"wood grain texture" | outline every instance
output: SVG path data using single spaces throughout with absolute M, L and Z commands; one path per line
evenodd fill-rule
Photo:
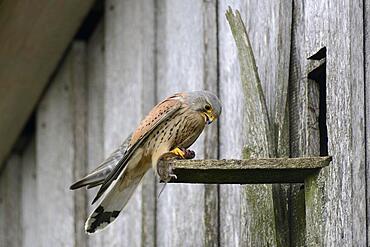
M 142 0 L 141 5 L 141 19 L 137 21 L 142 25 L 142 35 L 141 39 L 142 45 L 141 49 L 143 54 L 141 58 L 142 68 L 140 75 L 143 86 L 141 93 L 141 98 L 140 111 L 143 118 L 152 108 L 156 103 L 156 63 L 155 50 L 156 24 L 156 1 L 154 0 L 148 1 Z M 156 246 L 156 204 L 157 194 L 156 185 L 157 183 L 155 173 L 149 171 L 145 176 L 143 180 L 142 187 L 143 191 L 141 195 L 142 201 L 142 232 L 141 236 L 142 246 L 152 247 Z
M 329 170 L 329 177 L 327 183 L 328 202 L 326 207 L 330 208 L 325 225 L 325 245 L 360 246 L 366 246 L 366 204 L 365 189 L 366 185 L 365 164 L 365 138 L 364 125 L 365 121 L 364 110 L 364 78 L 363 7 L 363 1 L 345 1 L 341 3 L 334 1 L 329 1 L 329 14 L 328 18 L 329 28 L 327 45 L 328 49 L 327 60 L 327 122 L 329 142 L 328 141 L 329 152 L 333 157 L 333 165 Z M 344 12 L 349 14 L 340 17 Z
M 22 204 L 21 202 L 22 212 L 21 214 L 22 218 L 22 246 L 27 247 L 39 247 L 39 232 L 38 215 L 37 192 L 37 182 L 36 163 L 35 146 L 35 142 L 34 137 L 26 148 L 22 155 L 22 168 L 21 172 L 22 180 L 21 178 L 22 192 Z
M 229 5 L 235 9 L 244 10 L 244 1 L 219 1 L 218 12 L 219 68 L 219 85 L 220 99 L 223 105 L 223 111 L 220 118 L 219 141 L 220 139 L 219 154 L 219 158 L 224 159 L 235 159 L 242 158 L 242 148 L 245 142 L 245 136 L 241 134 L 244 130 L 243 121 L 245 104 L 242 85 L 240 77 L 240 71 L 236 47 L 230 28 L 225 17 L 225 12 Z M 219 201 L 220 209 L 220 246 L 240 246 L 241 226 L 240 222 L 241 216 L 241 206 L 244 202 L 241 196 L 241 185 L 220 185 L 220 196 Z
M 76 145 L 81 145 L 81 141 L 85 138 L 77 128 L 80 128 L 80 120 L 76 120 L 76 117 L 84 118 L 83 113 L 82 115 L 76 114 L 78 108 L 84 105 L 80 103 L 84 95 L 78 95 L 78 92 L 83 93 L 78 88 L 84 85 L 83 69 L 84 63 L 84 45 L 80 43 L 73 45 L 68 55 L 52 81 L 38 108 L 37 115 L 36 134 L 37 176 L 38 220 L 43 223 L 39 225 L 39 231 L 45 234 L 39 234 L 40 239 L 39 246 L 49 246 L 51 242 L 56 246 L 73 246 L 77 244 L 83 247 L 86 243 L 84 239 L 84 231 L 81 224 L 85 219 L 83 203 L 84 204 L 83 198 L 76 198 L 79 196 L 84 197 L 84 192 L 71 193 L 68 188 L 71 183 L 76 180 L 75 173 L 78 165 L 82 166 L 84 159 L 83 150 L 80 154 Z M 79 105 L 74 103 L 79 101 Z
M 310 158 L 284 158 L 276 159 L 272 158 L 268 159 L 231 160 L 199 160 L 171 161 L 167 163 L 173 167 L 174 174 L 178 177 L 173 179 L 169 182 L 175 183 L 179 183 L 232 184 L 258 184 L 281 183 L 303 183 L 307 177 L 318 172 L 322 168 L 328 166 L 332 157 L 312 157 Z
M 104 109 L 105 75 L 105 58 L 104 35 L 104 19 L 98 26 L 90 38 L 87 42 L 87 92 L 88 96 L 87 117 L 87 171 L 91 171 L 97 167 L 104 159 Z M 89 247 L 100 246 L 104 246 L 104 234 L 96 234 L 87 236 Z M 87 190 L 87 198 L 88 211 L 91 212 L 95 206 L 91 205 L 91 202 L 94 198 L 97 192 L 98 188 Z
M 322 224 L 322 219 L 326 217 L 327 210 L 325 207 L 326 202 L 325 187 L 325 180 L 327 176 L 325 170 L 321 170 L 307 177 L 304 184 L 305 188 L 305 214 L 306 218 L 305 219 L 306 223 L 305 246 L 311 247 L 320 246 L 325 246 L 324 229 L 324 224 Z M 297 241 L 294 242 L 297 243 Z
M 106 73 L 104 100 L 104 155 L 108 156 L 136 127 L 144 116 L 154 104 L 154 33 L 154 3 L 145 1 L 113 1 L 106 1 L 105 11 L 106 15 L 105 25 Z M 154 198 L 154 181 L 151 179 L 143 183 L 148 185 L 140 186 L 131 199 L 127 207 L 110 227 L 104 233 L 104 244 L 112 246 L 140 246 L 154 243 L 154 207 L 152 203 L 146 203 Z
M 239 60 L 241 81 L 243 88 L 245 101 L 244 126 L 247 126 L 243 134 L 246 140 L 244 148 L 244 158 L 255 157 L 271 157 L 274 155 L 272 133 L 263 90 L 261 84 L 249 38 L 247 33 L 239 11 L 234 12 L 230 7 L 225 14 L 228 21 L 237 47 Z M 272 192 L 271 187 L 267 185 L 257 186 L 248 185 L 243 189 L 242 196 L 242 200 L 246 203 L 241 205 L 241 242 L 250 245 L 276 245 L 276 239 L 277 239 L 273 217 L 268 217 L 269 214 L 273 215 Z
M 370 240 L 370 226 L 369 228 L 370 216 L 369 210 L 370 206 L 370 101 L 368 100 L 370 96 L 370 1 L 364 1 L 364 42 L 365 76 L 365 113 L 366 117 L 365 122 L 366 122 L 365 126 L 366 132 L 365 140 L 366 150 L 366 169 L 367 173 L 366 173 L 367 207 L 367 243 L 369 246 Z
M 217 93 L 216 51 L 216 26 L 215 20 L 216 1 L 207 2 L 199 1 L 158 1 L 158 16 L 157 47 L 158 56 L 157 65 L 158 69 L 157 80 L 157 88 L 158 100 L 176 92 L 198 90 L 205 88 Z M 215 211 L 217 206 L 216 188 L 208 187 L 206 188 L 202 185 L 167 185 L 165 190 L 157 201 L 157 246 L 196 246 L 217 245 L 217 238 L 215 221 L 217 222 Z M 202 158 L 206 155 L 214 156 L 217 152 L 214 146 L 214 129 L 202 135 L 191 148 L 195 150 L 197 158 Z M 186 194 L 188 199 L 184 198 Z
M 289 156 L 289 132 L 288 105 L 287 96 L 288 92 L 289 72 L 291 33 L 292 11 L 293 7 L 291 1 L 260 1 L 248 0 L 245 4 L 243 17 L 246 25 L 254 55 L 265 98 L 269 121 L 269 125 L 271 136 L 269 142 L 270 150 L 272 157 L 285 157 Z M 289 203 L 290 199 L 288 196 L 289 186 L 273 184 L 267 193 L 271 193 L 272 198 L 265 198 L 264 203 L 266 212 L 259 211 L 260 203 L 256 204 L 256 208 L 244 214 L 244 218 L 248 218 L 251 215 L 256 215 L 254 225 L 267 229 L 258 222 L 265 222 L 264 215 L 274 215 L 275 239 L 277 246 L 285 246 L 289 245 L 290 239 L 290 228 L 288 218 Z M 249 192 L 252 201 L 259 197 L 259 192 L 263 186 L 246 186 L 252 188 Z M 266 245 L 259 235 L 254 241 L 249 243 L 251 245 L 261 244 Z M 257 125 L 260 123 L 255 118 L 251 118 L 246 125 Z M 254 138 L 252 134 L 246 137 L 247 140 Z M 251 225 L 250 229 L 253 231 L 256 227 Z M 270 233 L 264 233 L 269 237 Z
M 276 155 L 278 149 L 281 156 L 287 155 L 289 149 L 287 145 L 288 141 L 287 116 L 287 88 L 288 76 L 283 74 L 288 72 L 289 65 L 290 28 L 292 4 L 286 2 L 278 4 L 273 4 L 269 2 L 247 2 L 241 8 L 247 24 L 256 60 L 244 60 L 249 52 L 239 45 L 246 39 L 234 32 L 234 36 L 239 50 L 243 55 L 239 56 L 240 64 L 242 71 L 241 78 L 245 85 L 246 109 L 245 117 L 246 135 L 246 158 L 250 155 L 266 155 L 271 157 Z M 241 231 L 246 233 L 241 235 L 242 242 L 251 245 L 271 245 L 286 246 L 289 241 L 288 222 L 283 215 L 287 215 L 287 189 L 279 186 L 272 188 L 268 186 L 246 186 L 242 196 L 248 205 L 242 207 L 242 219 L 253 218 L 248 220 L 246 224 L 240 223 L 247 228 Z M 271 15 L 275 24 L 266 26 L 264 17 L 271 21 Z M 256 64 L 260 75 L 264 77 L 262 85 L 258 75 L 251 77 L 257 71 Z M 276 214 L 275 221 L 268 222 L 274 217 L 264 218 L 270 214 Z M 257 198 L 264 198 L 260 195 L 265 195 L 264 199 L 255 202 Z M 236 22 L 235 29 L 243 30 L 244 28 L 238 28 Z M 261 210 L 268 210 L 262 214 Z M 275 226 L 280 225 L 274 231 Z M 258 18 L 254 16 L 258 13 Z M 266 33 L 270 34 L 267 38 Z
M 74 139 L 73 143 L 74 147 L 74 151 L 73 176 L 75 181 L 83 176 L 87 173 L 86 166 L 87 156 L 86 158 L 87 146 L 87 130 L 86 132 L 87 124 L 87 94 L 86 71 L 86 44 L 83 42 L 74 42 L 71 47 L 73 54 L 71 65 L 71 80 L 73 82 L 71 89 L 71 98 L 70 100 L 72 105 L 73 133 Z M 87 246 L 87 236 L 84 231 L 85 219 L 87 218 L 86 205 L 87 196 L 85 191 L 82 190 L 74 192 L 74 212 L 75 234 L 75 246 Z
M 92 0 L 78 2 L 67 2 L 58 0 L 48 1 L 32 1 L 26 2 L 7 0 L 1 1 L 0 18 L 0 39 L 1 43 L 0 52 L 0 115 L 3 116 L 0 125 L 0 135 L 2 138 L 0 144 L 0 165 L 11 148 L 33 110 L 50 77 L 78 28 L 93 2 Z
M 20 154 L 14 153 L 8 158 L 0 174 L 0 245 L 3 246 L 22 246 L 22 214 L 21 216 L 22 209 L 21 198 L 22 200 L 21 190 L 22 192 L 21 176 L 22 162 Z
M 227 173 L 227 170 L 280 170 L 303 169 L 320 169 L 328 166 L 332 159 L 333 158 L 329 157 L 312 157 L 290 158 L 262 158 L 246 159 L 238 160 L 234 159 L 228 160 L 223 159 L 221 160 L 212 159 L 198 160 L 179 160 L 167 161 L 168 164 L 172 165 L 175 170 L 179 169 L 186 170 L 199 170 L 197 171 L 206 170 L 223 170 Z M 172 180 L 175 181 L 176 179 Z
M 218 94 L 218 55 L 217 48 L 218 44 L 217 35 L 217 0 L 213 0 L 211 1 L 203 1 L 203 6 L 202 6 L 204 14 L 203 20 L 204 54 L 204 72 L 203 85 L 205 89 Z M 219 190 L 219 185 L 205 185 L 204 197 L 204 215 L 205 231 L 204 246 L 219 246 L 219 202 L 218 198 Z M 219 142 L 218 137 L 219 121 L 215 122 L 204 130 L 204 159 L 218 159 L 218 150 Z
M 318 62 L 306 59 L 317 53 L 326 44 L 328 24 L 327 19 L 327 5 L 323 2 L 310 2 L 294 1 L 294 5 L 292 31 L 291 61 L 289 94 L 290 104 L 290 144 L 292 157 L 312 156 L 320 154 L 320 143 L 318 119 L 319 113 L 319 88 L 317 82 L 307 79 L 308 73 L 318 66 Z M 300 185 L 291 187 L 291 193 L 294 201 L 292 201 L 290 218 L 292 233 L 291 244 L 299 246 L 306 244 L 306 225 L 314 230 L 320 222 L 316 220 L 312 219 L 308 225 L 303 219 L 305 213 L 302 209 L 300 203 L 304 193 Z

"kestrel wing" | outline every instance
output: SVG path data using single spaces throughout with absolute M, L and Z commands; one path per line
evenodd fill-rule
M 123 157 L 128 147 L 131 140 L 132 134 L 130 134 L 120 146 L 119 148 L 118 148 L 107 158 L 96 168 L 84 177 L 77 181 L 73 184 L 70 187 L 71 191 L 85 186 L 89 189 L 99 185 L 103 183 L 105 179 L 119 162 Z
M 152 110 L 145 119 L 141 122 L 139 126 L 133 134 L 131 140 L 130 147 L 126 152 L 124 156 L 113 170 L 104 181 L 92 203 L 95 203 L 104 193 L 109 187 L 121 174 L 127 163 L 137 149 L 161 123 L 168 119 L 172 117 L 177 110 L 181 107 L 182 103 L 178 100 L 178 96 L 174 95 L 174 96 L 168 98 L 157 105 Z

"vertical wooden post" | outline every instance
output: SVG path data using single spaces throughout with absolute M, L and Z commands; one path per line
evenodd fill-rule
M 327 110 L 328 146 L 329 154 L 333 156 L 333 162 L 329 169 L 326 189 L 328 197 L 326 207 L 330 208 L 325 223 L 325 245 L 346 246 L 368 246 L 366 229 L 367 225 L 366 218 L 368 211 L 366 201 L 365 130 L 364 67 L 364 1 L 359 0 L 339 2 L 334 0 L 329 0 L 328 16 L 329 28 L 327 46 Z
M 205 89 L 218 94 L 218 75 L 217 30 L 217 0 L 213 0 L 211 1 L 203 1 L 203 9 L 204 55 L 204 68 L 203 85 Z M 205 185 L 204 198 L 204 219 L 205 227 L 204 246 L 219 246 L 219 200 L 218 195 L 219 189 L 219 185 Z M 218 121 L 204 129 L 204 159 L 217 159 L 219 147 L 218 132 L 220 124 Z
M 2 168 L 0 175 L 0 244 L 2 246 L 22 246 L 22 235 L 21 212 L 21 167 L 22 169 L 21 160 L 21 156 L 17 153 L 11 154 L 6 162 Z
M 22 190 L 22 200 L 21 204 L 22 210 L 21 214 L 22 218 L 22 246 L 38 247 L 40 242 L 39 241 L 40 235 L 38 223 L 38 215 L 37 192 L 37 180 L 36 165 L 35 144 L 35 140 L 36 139 L 32 138 L 22 155 L 22 168 L 21 172 L 22 180 L 21 178 Z
M 365 152 L 366 160 L 366 186 L 367 196 L 366 194 L 367 199 L 366 204 L 368 209 L 367 210 L 367 245 L 370 245 L 370 226 L 369 228 L 370 220 L 370 214 L 369 210 L 370 204 L 370 101 L 368 100 L 370 97 L 370 1 L 365 1 L 364 8 L 364 38 L 365 36 L 364 43 L 364 50 L 365 68 L 365 72 L 364 76 L 365 80 L 365 117 L 366 115 L 365 124 L 366 133 L 365 140 L 365 144 L 366 148 Z
M 327 168 L 323 168 L 321 171 L 314 175 L 309 176 L 305 181 L 305 199 L 306 215 L 305 213 L 306 222 L 305 246 L 312 247 L 325 246 L 325 241 L 324 222 L 327 215 L 325 206 L 327 200 L 325 192 L 325 181 L 327 178 Z
M 105 2 L 105 47 L 106 51 L 105 56 L 106 67 L 105 71 L 104 114 L 104 153 L 106 157 L 124 141 L 128 135 L 132 132 L 154 104 L 155 94 L 154 77 L 154 27 L 155 23 L 154 14 L 154 1 L 136 0 L 123 1 L 115 0 L 110 0 Z M 146 181 L 138 188 L 125 209 L 113 224 L 105 231 L 104 244 L 109 245 L 140 246 L 152 246 L 155 242 L 155 211 L 154 202 L 155 186 L 153 177 L 145 177 Z
M 104 35 L 104 20 L 97 27 L 87 43 L 87 96 L 88 100 L 87 113 L 87 170 L 91 171 L 96 168 L 98 164 L 104 160 L 104 102 L 105 80 L 105 58 Z M 104 234 L 96 234 L 94 235 L 88 235 L 88 241 L 89 247 L 100 246 L 104 246 Z M 95 206 L 90 204 L 97 192 L 98 188 L 87 190 L 87 198 L 88 212 L 91 213 Z
M 51 242 L 55 246 L 86 246 L 83 224 L 86 218 L 85 209 L 85 191 L 70 192 L 69 185 L 84 173 L 85 155 L 85 143 L 84 124 L 85 112 L 84 105 L 85 95 L 84 44 L 75 42 L 51 83 L 38 108 L 37 115 L 36 134 L 37 178 L 38 220 L 40 242 L 38 246 L 49 246 Z
M 176 92 L 198 90 L 205 88 L 217 93 L 217 45 L 216 1 L 158 1 L 157 57 L 157 92 L 159 100 Z M 175 185 L 169 184 L 157 201 L 157 246 L 214 246 L 218 244 L 217 213 L 217 187 L 200 185 Z M 208 131 L 198 139 L 192 148 L 196 153 L 196 158 L 212 157 L 216 158 L 217 154 L 216 126 L 212 126 L 213 129 Z M 187 195 L 192 199 L 187 200 L 183 195 Z
M 266 32 L 274 34 L 269 48 L 259 48 L 260 40 L 264 38 L 259 36 L 262 32 L 251 32 L 252 41 L 250 42 L 239 14 L 226 13 L 238 50 L 241 79 L 245 95 L 244 126 L 245 145 L 244 158 L 255 157 L 266 157 L 285 156 L 289 154 L 288 137 L 287 93 L 288 77 L 283 71 L 288 75 L 289 65 L 290 33 L 290 18 L 292 6 L 288 3 L 271 7 L 272 11 L 282 12 L 282 21 L 276 21 L 278 25 L 269 28 Z M 287 217 L 288 200 L 287 195 L 289 190 L 285 186 L 273 185 L 246 185 L 243 189 L 241 207 L 241 224 L 240 241 L 249 245 L 258 245 L 285 246 L 289 244 L 289 227 Z M 251 12 L 246 16 L 251 26 L 258 26 L 254 21 L 253 15 L 254 11 L 260 13 L 269 10 L 258 10 L 259 6 L 251 4 L 246 9 Z M 257 67 L 257 60 L 259 68 L 270 68 L 270 70 L 263 70 L 262 74 L 264 83 L 261 83 Z M 255 59 L 252 50 L 253 43 L 257 47 Z M 281 39 L 286 39 L 285 43 L 280 42 Z M 264 53 L 275 54 L 269 56 Z
M 313 156 L 320 155 L 319 121 L 318 118 L 320 110 L 319 107 L 319 87 L 317 82 L 308 79 L 308 74 L 317 67 L 317 63 L 308 59 L 326 45 L 328 25 L 327 20 L 327 5 L 323 2 L 319 3 L 311 1 L 294 1 L 294 5 L 292 29 L 291 63 L 290 74 L 289 94 L 290 114 L 290 145 L 292 157 Z M 290 219 L 291 217 L 292 240 L 291 244 L 294 246 L 301 246 L 305 244 L 306 234 L 306 227 L 309 223 L 305 221 L 305 213 L 304 202 L 305 186 L 291 186 L 291 192 L 292 198 Z

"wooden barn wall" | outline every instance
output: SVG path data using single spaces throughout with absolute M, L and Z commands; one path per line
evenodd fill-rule
M 235 44 L 224 14 L 228 6 L 240 10 L 250 38 L 266 99 L 269 114 L 274 126 L 275 137 L 282 145 L 276 147 L 274 156 L 297 156 L 320 155 L 320 136 L 318 125 L 320 85 L 306 76 L 323 62 L 307 60 L 323 47 L 327 48 L 326 75 L 328 150 L 333 159 L 331 166 L 325 170 L 325 213 L 321 227 L 323 246 L 368 246 L 370 237 L 368 206 L 370 202 L 369 185 L 370 169 L 370 107 L 369 103 L 370 53 L 369 44 L 370 2 L 357 0 L 299 1 L 220 0 L 216 1 L 146 0 L 106 0 L 103 18 L 88 40 L 73 42 L 36 109 L 36 132 L 23 151 L 15 150 L 0 172 L 0 246 L 68 246 L 301 246 L 305 245 L 304 194 L 302 185 L 207 185 L 169 184 L 159 198 L 158 194 L 163 185 L 157 183 L 153 173 L 149 172 L 122 215 L 106 231 L 93 235 L 84 235 L 83 230 L 84 221 L 93 208 L 90 204 L 96 190 L 71 192 L 68 187 L 76 178 L 93 169 L 123 141 L 156 102 L 175 92 L 206 89 L 218 93 L 223 104 L 223 110 L 220 120 L 205 131 L 193 147 L 198 158 L 243 158 L 243 146 L 251 143 L 245 136 L 244 98 Z M 267 155 L 256 152 L 251 155 Z
M 239 64 L 233 38 L 228 24 L 225 18 L 225 10 L 230 6 L 234 9 L 240 9 L 248 31 L 265 95 L 270 120 L 275 122 L 274 126 L 279 126 L 280 115 L 285 115 L 286 98 L 289 72 L 292 3 L 287 2 L 255 1 L 219 1 L 219 48 L 220 94 L 225 110 L 221 117 L 220 140 L 220 158 L 242 158 L 242 151 L 244 146 L 252 147 L 252 157 L 266 157 L 268 151 L 263 149 L 261 144 L 253 144 L 243 132 L 249 126 L 241 126 L 245 119 L 243 106 L 244 104 L 242 87 L 239 74 Z M 220 242 L 222 246 L 254 245 L 263 246 L 287 246 L 289 241 L 289 229 L 287 217 L 274 217 L 275 213 L 287 216 L 287 187 L 275 185 L 248 185 L 244 186 L 234 185 L 222 185 L 220 191 Z M 281 146 L 274 156 L 289 156 L 289 146 Z M 247 119 L 245 124 L 250 125 L 260 124 Z M 282 92 L 286 96 L 282 96 L 283 102 L 277 102 Z M 288 139 L 286 132 L 278 138 Z M 280 129 L 275 129 L 276 133 L 282 133 Z M 280 197 L 276 200 L 276 195 Z
M 365 115 L 366 117 L 365 121 L 366 125 L 365 126 L 366 138 L 365 142 L 366 150 L 365 149 L 366 157 L 366 188 L 367 194 L 366 196 L 367 200 L 366 204 L 367 212 L 367 244 L 370 245 L 370 229 L 369 225 L 370 219 L 370 215 L 369 211 L 370 207 L 370 151 L 370 93 L 370 1 L 365 1 L 364 12 L 364 43 L 365 75 L 364 73 L 365 81 Z
M 158 100 L 177 92 L 193 90 L 200 90 L 206 88 L 212 89 L 217 92 L 216 47 L 216 23 L 215 18 L 216 10 L 215 2 L 191 1 L 169 1 L 158 1 L 157 32 L 157 94 Z M 211 211 L 206 212 L 214 203 L 217 187 L 207 187 L 203 185 L 176 185 L 170 184 L 157 201 L 157 227 L 156 234 L 158 246 L 204 246 L 217 245 L 217 229 L 212 229 L 216 226 L 217 219 L 213 218 L 218 216 L 212 213 L 215 209 L 211 207 Z M 212 143 L 210 131 L 207 135 L 202 135 L 193 147 L 198 158 L 211 157 L 216 158 L 217 142 Z M 164 185 L 158 185 L 158 190 Z M 213 16 L 213 20 L 208 18 Z
M 366 184 L 365 151 L 364 70 L 364 25 L 363 14 L 364 10 L 363 1 L 348 1 L 340 2 L 333 0 L 328 3 L 328 13 L 329 30 L 327 40 L 328 55 L 327 60 L 327 108 L 328 144 L 329 152 L 333 157 L 333 162 L 328 171 L 327 190 L 328 197 L 327 210 L 327 217 L 324 232 L 325 244 L 349 246 L 366 246 L 366 221 Z
M 105 7 L 106 15 L 104 27 L 105 35 L 104 41 L 105 53 L 103 57 L 105 61 L 105 89 L 101 94 L 104 102 L 102 127 L 104 142 L 104 157 L 108 156 L 134 129 L 137 124 L 150 109 L 154 103 L 154 37 L 153 33 L 154 27 L 154 2 L 130 0 L 131 1 L 107 1 Z M 149 243 L 154 242 L 150 240 L 154 235 L 153 221 L 154 211 L 153 205 L 145 202 L 153 201 L 154 193 L 154 180 L 150 177 L 146 177 L 144 184 L 138 188 L 126 210 L 106 232 L 103 236 L 95 235 L 90 238 L 102 237 L 104 245 L 113 246 L 142 246 L 149 238 Z

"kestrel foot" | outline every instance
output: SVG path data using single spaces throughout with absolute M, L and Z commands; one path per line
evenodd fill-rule
M 174 149 L 170 152 L 182 158 L 183 159 L 193 159 L 195 156 L 195 152 L 191 150 L 183 148 L 178 148 L 178 147 Z
M 173 178 L 177 179 L 177 177 L 174 173 L 173 175 L 173 168 L 170 162 L 167 162 L 173 160 L 180 159 L 180 157 L 172 152 L 169 152 L 164 154 L 158 159 L 157 166 L 157 173 L 160 179 L 160 181 L 162 181 L 166 183 L 172 179 Z
M 187 159 L 193 159 L 195 157 L 195 153 L 194 151 L 189 149 L 181 148 L 181 150 L 185 153 L 184 158 Z

